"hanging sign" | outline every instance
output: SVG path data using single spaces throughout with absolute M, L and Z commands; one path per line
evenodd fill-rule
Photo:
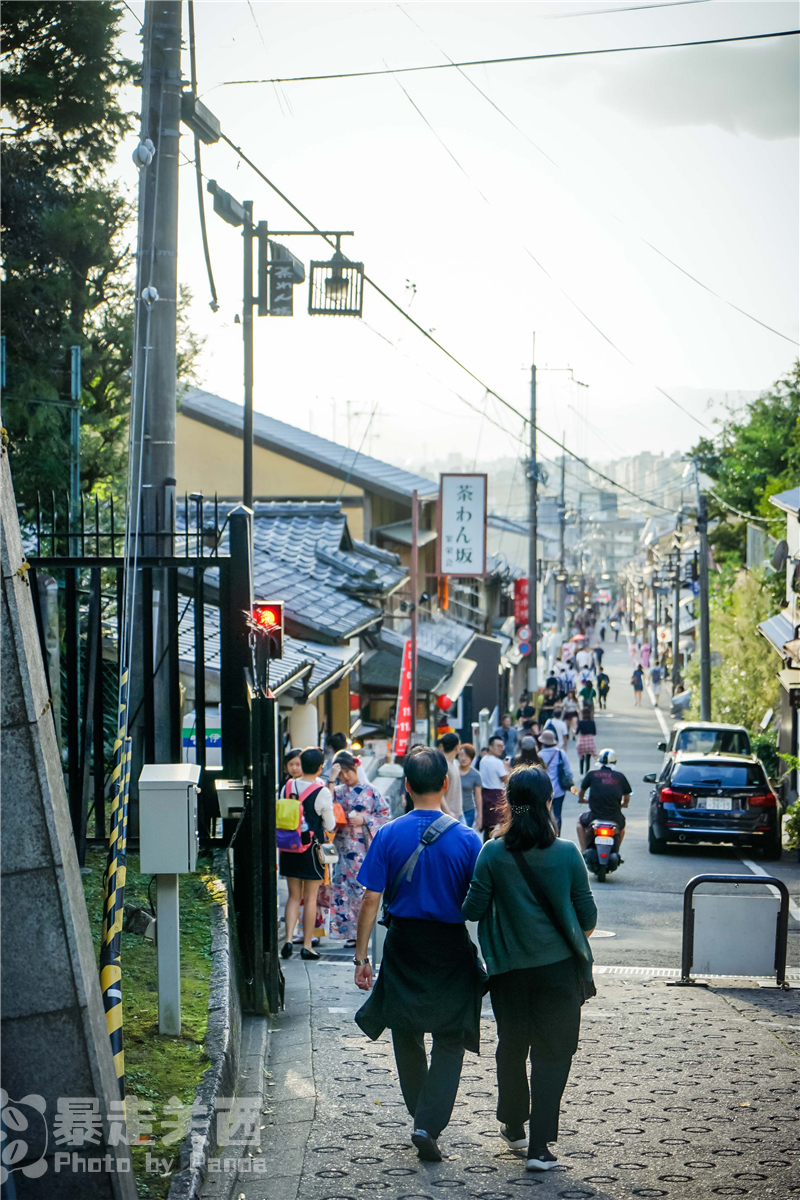
M 529 618 L 529 588 L 528 579 L 518 579 L 514 581 L 514 621 L 516 627 L 527 625 Z
M 411 639 L 406 639 L 402 657 L 393 747 L 392 754 L 394 758 L 405 756 L 408 751 L 412 726 L 411 681 Z
M 439 526 L 437 546 L 437 576 L 485 576 L 486 570 L 487 475 L 483 474 L 441 474 L 440 479 L 439 512 Z

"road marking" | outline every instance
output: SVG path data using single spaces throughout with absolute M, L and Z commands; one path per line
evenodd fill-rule
M 660 726 L 662 733 L 667 740 L 669 739 L 669 729 L 666 719 L 659 706 L 655 705 L 655 695 L 650 684 L 645 681 L 645 686 L 652 706 Z M 629 649 L 631 644 L 631 638 L 629 633 L 625 630 L 625 635 Z
M 740 860 L 753 874 L 764 877 L 769 877 L 769 872 L 753 861 L 742 857 Z M 791 915 L 796 921 L 800 922 L 800 906 L 790 898 L 789 903 L 789 910 Z M 780 891 L 772 884 L 766 885 L 771 894 L 780 899 Z
M 591 935 L 592 938 L 609 938 L 617 936 L 615 932 L 597 929 L 595 929 Z
M 659 706 L 655 704 L 655 695 L 650 684 L 648 682 L 646 689 L 654 711 L 664 736 L 668 741 L 669 737 L 669 728 L 664 714 Z

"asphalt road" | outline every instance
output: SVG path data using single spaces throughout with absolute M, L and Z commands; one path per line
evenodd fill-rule
M 693 876 L 704 873 L 752 875 L 766 872 L 787 883 L 793 900 L 790 922 L 788 966 L 800 967 L 800 869 L 796 855 L 784 851 L 782 862 L 762 862 L 756 852 L 716 846 L 671 847 L 667 855 L 652 856 L 647 849 L 647 817 L 651 786 L 642 781 L 643 774 L 659 770 L 664 756 L 655 746 L 664 736 L 650 698 L 645 692 L 641 709 L 635 708 L 630 684 L 631 668 L 627 641 L 622 633 L 618 643 L 606 641 L 604 664 L 611 681 L 607 711 L 596 711 L 598 750 L 609 747 L 617 752 L 618 768 L 626 774 L 633 788 L 623 847 L 623 864 L 600 885 L 592 875 L 592 885 L 599 911 L 598 929 L 615 936 L 592 938 L 592 948 L 597 964 L 678 968 L 680 964 L 682 900 L 685 885 Z M 562 836 L 577 840 L 575 829 L 579 807 L 576 796 L 567 796 L 563 808 Z M 662 712 L 670 728 L 668 687 L 664 687 L 661 698 Z M 575 779 L 579 783 L 577 755 L 572 741 L 568 752 Z M 730 894 L 735 904 L 735 889 L 720 887 L 703 889 Z M 761 889 L 747 889 L 757 894 Z

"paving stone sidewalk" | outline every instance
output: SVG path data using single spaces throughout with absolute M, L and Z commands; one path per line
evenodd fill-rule
M 262 1200 L 516 1200 L 535 1195 L 540 1200 L 751 1197 L 784 1200 L 800 1191 L 800 990 L 781 993 L 751 986 L 686 989 L 667 987 L 663 980 L 600 976 L 597 997 L 585 1005 L 581 1041 L 563 1103 L 558 1169 L 543 1176 L 525 1174 L 524 1160 L 501 1143 L 495 1113 L 495 1027 L 488 1000 L 484 1008 L 481 1056 L 467 1054 L 453 1119 L 441 1139 L 445 1162 L 422 1165 L 409 1142 L 410 1121 L 400 1096 L 388 1034 L 377 1043 L 368 1042 L 352 1021 L 362 997 L 352 983 L 352 966 L 328 962 L 306 964 L 294 958 L 287 966 L 287 1011 L 270 1020 L 267 1072 L 260 1071 L 258 1021 L 248 1023 L 249 1050 L 243 1056 L 250 1095 L 259 1078 L 265 1085 L 261 1154 L 267 1163 L 267 1175 L 217 1179 L 207 1195 Z

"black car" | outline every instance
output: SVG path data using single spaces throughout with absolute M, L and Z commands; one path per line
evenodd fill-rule
M 752 755 L 679 753 L 665 764 L 660 775 L 646 774 L 643 781 L 655 784 L 649 809 L 648 847 L 652 854 L 665 853 L 670 842 L 686 844 L 706 842 L 760 847 L 764 859 L 775 860 L 781 858 L 781 804 L 771 788 L 760 760 Z

